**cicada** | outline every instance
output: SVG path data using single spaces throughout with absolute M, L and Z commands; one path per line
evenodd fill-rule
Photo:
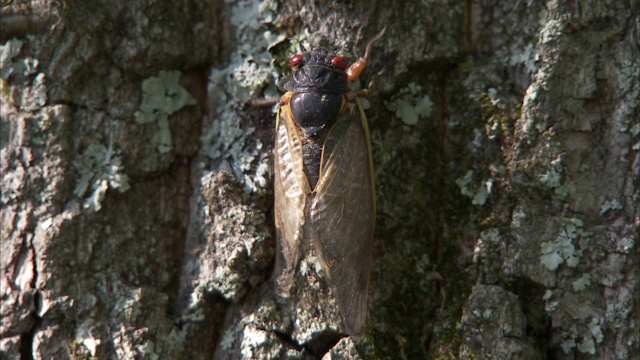
M 373 43 L 382 36 L 384 30 L 367 45 L 365 56 L 349 67 L 345 59 L 320 48 L 291 57 L 292 77 L 284 86 L 287 92 L 281 97 L 277 113 L 274 155 L 275 217 L 278 240 L 278 251 L 276 263 L 276 278 L 278 294 L 288 296 L 303 249 L 312 246 L 321 265 L 328 284 L 336 300 L 347 333 L 355 340 L 360 339 L 365 329 L 367 310 L 367 297 L 370 277 L 375 219 L 374 177 L 368 124 L 359 98 L 367 95 L 367 91 L 351 92 L 350 82 L 357 78 L 365 67 Z

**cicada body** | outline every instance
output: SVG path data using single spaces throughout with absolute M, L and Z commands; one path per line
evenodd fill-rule
M 366 117 L 359 99 L 366 92 L 352 93 L 349 86 L 350 81 L 357 77 L 366 64 L 365 58 L 348 68 L 345 60 L 321 48 L 294 56 L 290 62 L 293 69 L 292 79 L 284 86 L 288 92 L 281 97 L 276 122 L 276 138 L 274 150 L 275 219 L 278 238 L 278 254 L 276 264 L 276 280 L 279 294 L 287 296 L 291 287 L 304 244 L 312 245 L 320 262 L 328 284 L 335 298 L 347 332 L 353 339 L 359 339 L 364 332 L 367 312 L 367 297 L 371 267 L 375 216 L 374 183 L 370 141 Z

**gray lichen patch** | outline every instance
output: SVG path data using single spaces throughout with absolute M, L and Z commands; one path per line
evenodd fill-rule
M 384 103 L 389 110 L 393 111 L 398 118 L 401 119 L 404 124 L 409 126 L 417 124 L 419 120 L 429 117 L 431 115 L 433 108 L 433 103 L 428 94 L 424 94 L 421 86 L 412 82 L 395 94 L 390 101 Z
M 129 179 L 122 166 L 122 161 L 120 155 L 111 146 L 108 148 L 102 144 L 98 143 L 92 143 L 78 156 L 74 162 L 74 166 L 78 172 L 79 176 L 74 189 L 74 194 L 80 197 L 84 197 L 87 192 L 91 192 L 85 199 L 83 207 L 95 211 L 101 210 L 102 202 L 109 188 L 115 189 L 122 193 L 129 189 Z
M 554 271 L 562 264 L 566 262 L 566 265 L 573 268 L 577 266 L 583 253 L 582 248 L 584 248 L 589 237 L 590 233 L 583 231 L 583 222 L 579 219 L 574 218 L 570 219 L 561 219 L 560 222 L 562 225 L 557 237 L 552 241 L 541 243 L 541 263 L 550 270 Z M 578 240 L 584 245 L 578 248 L 577 245 Z
M 157 146 L 158 152 L 163 153 L 169 152 L 173 149 L 173 145 L 169 126 L 168 117 L 185 106 L 197 104 L 196 99 L 190 94 L 179 84 L 180 71 L 160 71 L 157 77 L 150 77 L 142 82 L 143 98 L 139 110 L 134 114 L 136 122 L 141 125 L 156 122 L 158 126 L 158 129 L 152 140 Z
M 25 111 L 35 111 L 41 108 L 46 105 L 48 99 L 47 92 L 46 77 L 44 73 L 39 73 L 35 78 L 30 88 L 27 88 L 21 99 L 21 109 Z
M 4 45 L 0 46 L 0 77 L 5 80 L 16 70 L 13 60 L 20 52 L 23 42 L 17 39 L 12 39 L 7 41 Z
M 209 77 L 208 94 L 214 106 L 215 120 L 204 133 L 202 139 L 202 150 L 217 169 L 229 171 L 243 184 L 244 190 L 248 193 L 263 193 L 267 188 L 270 181 L 270 158 L 264 154 L 270 147 L 265 142 L 273 138 L 259 133 L 258 129 L 270 129 L 275 120 L 275 112 L 257 119 L 247 111 L 247 105 L 252 98 L 265 96 L 272 98 L 279 96 L 276 86 L 279 76 L 274 70 L 274 59 L 267 50 L 284 40 L 284 36 L 268 30 L 274 23 L 278 6 L 275 1 L 251 1 L 238 2 L 231 9 L 229 21 L 235 26 L 238 45 L 231 54 L 228 65 L 224 67 L 212 69 Z
M 35 73 L 39 65 L 38 60 L 31 57 L 19 57 L 24 42 L 18 39 L 12 39 L 0 46 L 0 79 L 9 81 L 12 78 L 23 78 L 31 75 Z
M 554 323 L 560 330 L 556 334 L 557 340 L 565 354 L 571 354 L 574 348 L 583 353 L 594 355 L 598 344 L 602 343 L 604 337 L 600 310 L 592 304 L 590 304 L 579 296 L 571 292 L 556 291 L 548 290 L 543 297 L 546 304 L 545 308 L 549 313 Z
M 17 39 L 12 39 L 0 46 L 0 80 L 2 92 L 1 96 L 4 102 L 17 105 L 22 111 L 36 111 L 45 105 L 48 99 L 47 92 L 47 79 L 44 73 L 38 73 L 39 61 L 29 56 L 20 56 L 24 42 Z M 13 91 L 11 84 L 30 84 L 21 91 Z M 34 74 L 38 74 L 33 78 Z
M 474 171 L 469 169 L 465 175 L 455 180 L 456 184 L 459 187 L 462 194 L 472 199 L 471 201 L 473 205 L 481 206 L 484 205 L 490 196 L 493 190 L 494 180 L 490 179 L 482 180 L 479 185 L 476 185 L 474 179 Z

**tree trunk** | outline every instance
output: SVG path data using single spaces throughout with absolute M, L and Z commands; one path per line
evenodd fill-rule
M 638 226 L 640 222 L 640 4 L 636 1 L 575 2 L 435 1 L 186 1 L 174 2 L 127 1 L 120 4 L 73 1 L 10 2 L 1 6 L 1 152 L 2 189 L 0 351 L 3 359 L 149 358 L 172 359 L 370 358 L 375 359 L 630 359 L 640 351 Z M 290 73 L 288 59 L 303 47 L 337 50 L 351 61 L 363 55 L 366 42 L 386 26 L 385 36 L 374 46 L 367 69 L 354 87 L 364 88 L 373 79 L 366 112 L 370 126 L 376 182 L 377 220 L 367 333 L 361 342 L 347 338 L 332 294 L 312 257 L 303 258 L 288 300 L 276 298 L 272 278 L 276 244 L 273 216 L 272 163 L 274 108 L 251 106 L 251 99 L 280 96 L 278 88 Z

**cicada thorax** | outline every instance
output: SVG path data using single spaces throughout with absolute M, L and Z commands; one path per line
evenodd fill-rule
M 340 113 L 342 102 L 342 96 L 340 95 L 312 91 L 295 93 L 290 100 L 290 106 L 292 115 L 296 122 L 302 140 L 303 148 L 303 156 L 304 170 L 312 190 L 314 189 L 318 181 L 323 148 L 327 135 L 329 131 L 335 123 Z
M 290 62 L 294 69 L 291 80 L 285 85 L 285 89 L 293 92 L 290 98 L 289 105 L 291 113 L 302 139 L 303 145 L 304 170 L 312 190 L 316 187 L 319 177 L 323 148 L 327 135 L 339 116 L 343 108 L 345 100 L 345 94 L 349 92 L 348 78 L 345 71 L 347 67 L 346 61 L 341 57 L 329 53 L 321 48 L 314 51 L 295 56 Z

